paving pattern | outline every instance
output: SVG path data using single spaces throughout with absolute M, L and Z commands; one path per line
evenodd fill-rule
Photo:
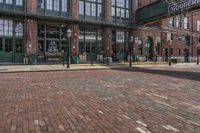
M 190 69 L 161 69 L 159 70 L 143 68 L 134 68 L 130 69 L 123 69 L 82 71 L 54 72 L 18 73 L 0 73 L 0 133 L 200 133 L 200 68 Z

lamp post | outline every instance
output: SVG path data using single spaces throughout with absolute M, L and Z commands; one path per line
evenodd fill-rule
M 199 50 L 200 42 L 198 42 L 196 43 L 197 53 L 197 65 L 199 65 Z
M 134 37 L 132 36 L 130 36 L 129 41 L 129 49 L 130 53 L 129 58 L 129 67 L 132 67 L 132 57 L 133 47 L 132 42 L 133 44 Z
M 69 28 L 67 31 L 67 36 L 69 41 L 68 46 L 67 59 L 67 68 L 70 68 L 70 48 L 71 44 L 70 46 L 70 41 L 72 33 L 72 32 Z
M 168 40 L 167 43 L 169 47 L 168 51 L 169 61 L 169 66 L 171 66 L 171 48 L 172 40 Z

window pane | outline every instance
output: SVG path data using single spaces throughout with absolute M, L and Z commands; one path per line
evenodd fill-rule
M 4 24 L 2 19 L 0 19 L 0 35 L 3 36 L 3 34 Z
M 67 12 L 67 0 L 62 0 L 62 12 Z
M 16 0 L 16 5 L 22 6 L 23 4 L 23 0 Z
M 3 51 L 3 43 L 1 38 L 0 41 L 0 52 Z
M 6 4 L 12 4 L 12 0 L 6 0 Z
M 47 9 L 52 10 L 53 4 L 53 0 L 47 0 Z
M 80 15 L 84 15 L 84 2 L 83 1 L 79 1 L 79 13 Z
M 23 41 L 21 40 L 17 40 L 16 43 L 16 53 L 22 53 L 23 45 Z
M 98 6 L 98 12 L 97 16 L 100 17 L 102 16 L 102 7 L 99 3 Z
M 91 4 L 91 16 L 96 16 L 96 4 L 92 3 L 94 4 Z
M 12 40 L 10 39 L 6 39 L 5 44 L 5 52 L 10 53 L 8 52 L 12 52 Z
M 54 0 L 54 9 L 55 11 L 59 11 L 60 9 L 60 0 Z
M 17 36 L 22 37 L 23 35 L 23 24 L 21 22 L 17 22 L 15 28 L 15 36 Z
M 45 0 L 38 0 L 38 6 L 43 9 L 44 9 L 44 4 Z
M 90 3 L 86 2 L 86 15 L 90 16 L 90 10 L 91 8 Z

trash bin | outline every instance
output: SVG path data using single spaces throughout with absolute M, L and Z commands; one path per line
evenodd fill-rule
M 28 64 L 31 65 L 35 65 L 37 62 L 36 55 L 34 54 L 32 54 L 28 56 Z

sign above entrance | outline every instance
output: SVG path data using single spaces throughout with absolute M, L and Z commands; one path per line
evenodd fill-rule
M 168 13 L 174 13 L 183 11 L 188 10 L 189 10 L 198 6 L 200 6 L 200 0 L 185 0 L 178 3 L 174 3 L 169 5 L 168 8 Z

